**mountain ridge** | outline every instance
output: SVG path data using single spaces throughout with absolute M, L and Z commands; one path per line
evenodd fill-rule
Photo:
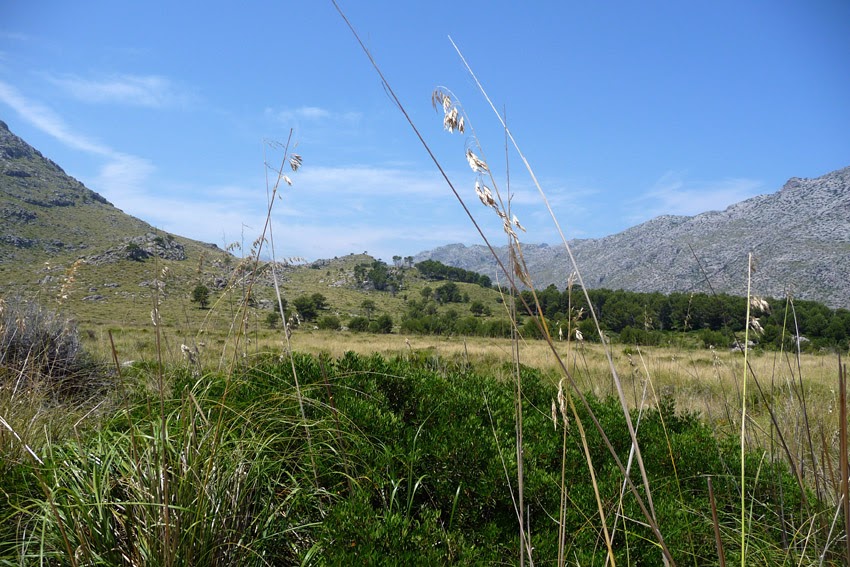
M 833 307 L 850 307 L 850 210 L 850 166 L 811 179 L 792 177 L 777 192 L 756 196 L 734 204 L 721 211 L 709 211 L 692 216 L 662 215 L 615 234 L 595 239 L 571 240 L 570 245 L 586 284 L 592 288 L 606 288 L 645 292 L 723 292 L 746 296 L 747 256 L 752 251 L 756 262 L 752 285 L 755 294 L 782 298 L 789 290 L 794 297 L 819 301 Z M 523 253 L 535 286 L 543 288 L 551 284 L 563 289 L 572 270 L 563 246 L 523 244 Z M 496 264 L 485 247 L 452 244 L 416 254 L 415 261 L 430 259 L 496 277 Z M 506 248 L 500 247 L 499 254 L 506 258 Z

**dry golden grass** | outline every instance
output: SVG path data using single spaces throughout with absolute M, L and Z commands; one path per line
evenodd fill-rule
M 743 377 L 743 358 L 740 352 L 718 350 L 612 345 L 612 356 L 632 407 L 654 405 L 659 397 L 672 398 L 680 411 L 697 412 L 714 428 L 734 428 L 740 418 L 740 384 Z M 837 431 L 837 356 L 828 354 L 803 354 L 798 362 L 793 354 L 773 352 L 751 352 L 749 363 L 764 393 L 764 400 L 756 387 L 748 395 L 754 422 L 767 432 L 770 418 L 765 406 L 766 400 L 786 425 L 801 420 L 800 374 L 810 419 L 824 425 L 824 432 Z M 293 333 L 291 340 L 293 350 L 308 353 L 325 353 L 336 359 L 346 352 L 392 356 L 423 352 L 447 363 L 468 363 L 484 371 L 496 369 L 511 361 L 511 341 L 507 339 L 359 333 L 315 330 L 304 325 Z M 226 326 L 200 333 L 187 327 L 163 326 L 164 362 L 179 363 L 187 360 L 180 345 L 198 349 L 203 367 L 214 367 L 232 354 L 234 342 Z M 565 342 L 556 342 L 556 347 L 582 390 L 601 397 L 615 394 L 607 361 L 601 344 Z M 111 331 L 120 362 L 150 358 L 156 353 L 152 330 L 142 327 Z M 239 355 L 282 353 L 285 349 L 283 330 L 268 329 L 262 321 L 252 320 L 238 345 Z M 555 383 L 560 379 L 558 363 L 545 341 L 529 340 L 521 343 L 520 362 L 550 375 Z M 111 360 L 107 327 L 88 334 L 87 347 L 104 360 Z M 753 434 L 760 435 L 758 426 Z

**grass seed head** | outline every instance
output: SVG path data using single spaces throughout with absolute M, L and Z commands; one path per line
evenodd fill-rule
M 471 149 L 466 149 L 466 157 L 469 164 L 473 171 L 477 173 L 485 173 L 489 171 L 487 164 L 477 156 L 473 153 Z
M 768 302 L 762 298 L 757 296 L 751 296 L 750 301 L 751 307 L 764 313 L 770 313 L 770 306 Z
M 481 201 L 484 205 L 492 208 L 497 209 L 497 204 L 493 196 L 491 190 L 486 186 L 476 179 L 475 187 L 475 191 Z
M 302 157 L 298 154 L 293 153 L 290 157 L 289 161 L 292 171 L 297 171 L 301 167 L 302 163 Z
M 512 222 L 513 225 L 524 232 L 526 232 L 526 230 L 520 223 L 516 215 L 513 215 Z

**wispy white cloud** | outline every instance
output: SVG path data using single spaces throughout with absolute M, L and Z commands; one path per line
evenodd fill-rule
M 29 35 L 22 33 L 16 32 L 0 31 L 0 39 L 16 41 L 29 41 L 32 39 Z
M 165 77 L 156 75 L 139 76 L 135 75 L 117 75 L 95 80 L 83 78 L 75 75 L 67 75 L 59 76 L 47 75 L 46 79 L 75 98 L 87 103 L 105 103 L 158 108 L 187 105 L 194 97 Z
M 642 220 L 663 214 L 686 215 L 690 216 L 713 210 L 722 210 L 731 205 L 759 194 L 763 189 L 763 183 L 758 180 L 743 178 L 729 178 L 717 180 L 689 180 L 684 173 L 668 171 L 658 179 L 652 188 L 635 199 L 634 203 L 641 205 L 641 214 Z
M 91 183 L 91 188 L 100 193 L 113 202 L 123 203 L 125 196 L 143 191 L 145 184 L 155 170 L 154 165 L 147 159 L 117 151 L 108 146 L 92 140 L 85 136 L 72 130 L 62 118 L 45 105 L 27 98 L 12 86 L 0 81 L 0 101 L 8 105 L 25 120 L 68 147 L 101 157 L 106 159 L 99 169 L 98 174 Z
M 278 109 L 268 108 L 265 111 L 266 116 L 282 123 L 289 124 L 308 121 L 310 122 L 327 121 L 344 122 L 353 124 L 358 122 L 362 118 L 362 114 L 357 112 L 336 112 L 323 108 L 315 106 L 302 106 L 297 108 Z
M 126 202 L 126 198 L 131 194 L 144 192 L 146 183 L 154 172 L 155 168 L 149 160 L 128 154 L 114 153 L 108 162 L 102 165 L 97 176 L 92 182 L 93 188 L 111 200 Z
M 400 197 L 405 195 L 431 196 L 435 198 L 445 198 L 448 194 L 443 181 L 432 171 L 424 172 L 411 169 L 376 167 L 378 166 L 352 166 L 336 167 L 321 166 L 317 167 L 306 167 L 299 173 L 298 184 L 306 190 L 331 195 L 354 195 L 376 197 Z
M 116 153 L 106 146 L 91 140 L 83 135 L 71 131 L 63 119 L 49 108 L 22 95 L 18 90 L 4 82 L 0 81 L 0 101 L 8 105 L 23 118 L 41 130 L 68 146 L 85 152 L 105 156 L 111 156 Z
M 222 246 L 240 239 L 241 228 L 245 226 L 245 239 L 249 242 L 258 236 L 264 221 L 264 207 L 242 199 L 199 198 L 195 193 L 178 194 L 172 193 L 168 196 L 159 194 L 155 196 L 144 190 L 126 192 L 122 197 L 120 205 L 122 209 L 165 231 Z

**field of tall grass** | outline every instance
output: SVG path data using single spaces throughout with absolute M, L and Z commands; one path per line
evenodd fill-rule
M 630 411 L 623 414 L 603 345 L 556 341 L 554 353 L 545 341 L 360 334 L 307 330 L 293 332 L 289 351 L 282 333 L 245 353 L 231 341 L 225 353 L 166 348 L 180 339 L 163 330 L 158 351 L 133 352 L 133 340 L 80 339 L 73 325 L 55 313 L 6 302 L 3 321 L 4 352 L 0 412 L 1 564 L 374 564 L 517 564 L 523 538 L 529 543 L 524 560 L 530 564 L 661 564 L 667 555 L 670 564 L 840 564 L 845 557 L 840 415 L 843 411 L 836 355 L 759 352 L 748 359 L 765 392 L 749 394 L 744 474 L 741 478 L 739 444 L 743 365 L 742 352 L 612 345 L 610 351 Z M 644 474 L 637 471 L 627 415 L 643 452 Z M 523 531 L 519 529 L 519 458 L 523 463 Z M 562 362 L 574 378 L 581 396 L 565 389 Z M 516 452 L 518 408 L 524 417 L 521 451 Z M 741 527 L 739 489 L 745 493 L 745 524 Z
M 500 265 L 499 285 L 514 327 L 510 339 L 415 336 L 312 330 L 287 319 L 277 275 L 271 267 L 283 328 L 262 332 L 250 323 L 247 300 L 206 320 L 228 323 L 194 330 L 163 325 L 163 304 L 154 294 L 149 327 L 78 329 L 68 317 L 23 298 L 3 298 L 0 311 L 0 565 L 616 565 L 850 565 L 846 377 L 841 354 L 751 350 L 748 327 L 735 350 L 633 346 L 608 342 L 596 322 L 600 343 L 586 342 L 569 321 L 563 338 L 543 319 L 522 254 L 522 225 L 510 209 L 510 185 L 502 186 L 486 162 L 481 142 L 474 135 L 463 151 L 472 171 L 469 192 L 457 189 L 411 121 L 411 126 L 473 224 L 480 227 L 464 195 L 501 220 L 511 257 Z M 276 259 L 270 222 L 274 204 L 303 162 L 287 142 L 273 147 L 282 154 L 279 164 L 268 164 L 268 218 L 247 259 L 257 271 L 264 256 Z M 442 88 L 433 91 L 432 104 L 449 133 L 471 131 L 471 121 L 451 92 Z M 507 138 L 535 183 L 533 171 L 497 112 Z M 583 294 L 580 267 L 573 263 L 570 291 Z M 763 304 L 748 290 L 746 320 Z M 364 46 L 390 97 L 405 110 Z M 522 316 L 534 323 L 536 340 L 517 323 Z M 164 271 L 154 264 L 152 278 L 156 283 Z

